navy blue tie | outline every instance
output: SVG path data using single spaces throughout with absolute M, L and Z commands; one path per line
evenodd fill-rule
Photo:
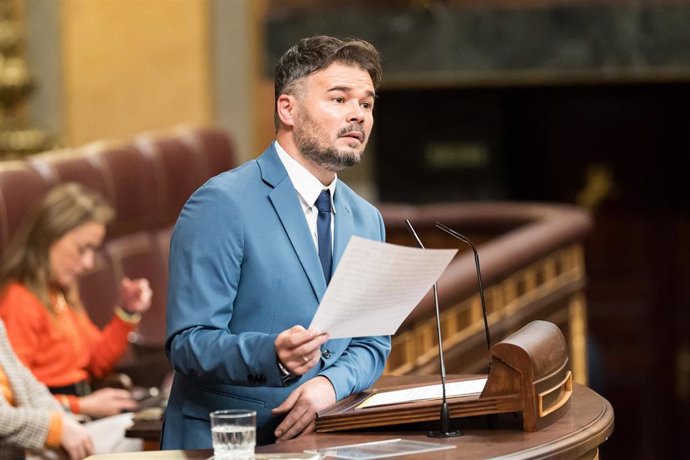
M 315 205 L 318 210 L 317 224 L 318 248 L 319 257 L 327 284 L 329 283 L 331 277 L 332 265 L 331 230 L 331 207 L 330 190 L 327 189 L 322 191 L 316 201 Z

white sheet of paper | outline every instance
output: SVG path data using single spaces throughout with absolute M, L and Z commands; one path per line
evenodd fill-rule
M 438 399 L 442 399 L 442 386 L 439 384 L 385 392 L 375 393 L 357 406 L 357 409 L 415 401 Z M 446 386 L 446 394 L 447 398 L 480 394 L 483 390 L 488 378 L 483 378 L 447 383 Z
M 394 334 L 403 321 L 431 288 L 441 275 L 456 253 L 457 249 L 421 249 L 374 241 L 355 236 L 351 238 L 309 328 L 328 333 L 332 339 L 338 338 L 389 335 Z

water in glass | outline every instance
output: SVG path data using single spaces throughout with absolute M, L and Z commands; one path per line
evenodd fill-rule
M 255 438 L 255 426 L 226 425 L 212 427 L 212 433 L 214 456 L 214 460 L 249 460 L 254 459 Z

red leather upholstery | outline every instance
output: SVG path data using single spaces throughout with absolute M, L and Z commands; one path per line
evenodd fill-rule
M 106 198 L 110 200 L 113 196 L 113 192 L 103 175 L 102 169 L 89 158 L 83 154 L 82 150 L 63 150 L 47 152 L 27 158 L 27 162 L 30 167 L 41 173 L 50 186 L 68 182 L 78 182 L 98 192 Z
M 80 288 L 83 301 L 93 321 L 100 326 L 108 322 L 119 299 L 119 281 L 123 276 L 148 278 L 153 288 L 152 308 L 143 316 L 138 332 L 131 337 L 133 348 L 125 358 L 134 360 L 145 355 L 148 367 L 168 364 L 161 352 L 165 337 L 165 308 L 166 302 L 168 250 L 172 227 L 184 203 L 194 190 L 212 176 L 235 166 L 235 152 L 229 134 L 216 127 L 185 127 L 170 132 L 153 134 L 145 133 L 127 142 L 97 142 L 76 149 L 47 152 L 18 161 L 0 162 L 0 253 L 4 248 L 30 207 L 53 186 L 65 182 L 78 182 L 101 193 L 115 209 L 116 217 L 109 227 L 104 245 L 97 256 L 94 269 L 81 278 Z M 144 382 L 146 386 L 160 382 Z
M 211 126 L 208 126 L 188 132 L 188 136 L 182 136 L 183 140 L 197 147 L 202 155 L 206 159 L 209 169 L 209 176 L 214 176 L 235 166 L 237 160 L 235 154 L 235 149 L 231 138 L 222 130 L 216 127 Z
M 137 146 L 151 161 L 160 189 L 159 194 L 163 199 L 160 210 L 162 217 L 166 220 L 175 220 L 180 210 L 190 195 L 204 182 L 212 175 L 207 162 L 202 153 L 180 137 L 141 137 L 138 141 Z
M 111 193 L 106 197 L 115 209 L 117 218 L 110 227 L 111 237 L 127 234 L 141 230 L 148 230 L 160 225 L 165 225 L 169 220 L 163 219 L 160 210 L 166 199 L 162 192 L 162 186 L 156 174 L 154 165 L 150 158 L 146 156 L 133 144 L 111 145 L 88 145 L 85 153 L 89 160 L 99 167 Z
M 35 170 L 31 168 L 25 163 L 16 161 L 0 162 L 0 251 L 4 250 L 10 239 L 33 204 L 44 195 L 51 185 L 48 180 Z

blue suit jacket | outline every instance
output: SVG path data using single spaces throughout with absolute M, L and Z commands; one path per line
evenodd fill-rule
M 274 344 L 277 334 L 297 324 L 307 328 L 327 287 L 316 249 L 296 192 L 275 149 L 272 145 L 257 159 L 211 179 L 191 196 L 181 212 L 172 235 L 167 313 L 167 353 L 175 370 L 175 376 L 165 416 L 161 445 L 163 449 L 191 449 L 212 447 L 208 412 L 221 409 L 236 408 L 257 410 L 258 443 L 274 442 L 273 431 L 282 419 L 270 414 L 297 386 L 318 375 L 326 376 L 333 385 L 338 399 L 363 390 L 375 382 L 382 372 L 390 349 L 390 337 L 376 337 L 330 340 L 322 348 L 322 357 L 318 365 L 290 386 L 282 385 Z M 377 210 L 340 181 L 335 194 L 334 267 L 353 235 L 383 241 L 385 237 L 383 219 Z

